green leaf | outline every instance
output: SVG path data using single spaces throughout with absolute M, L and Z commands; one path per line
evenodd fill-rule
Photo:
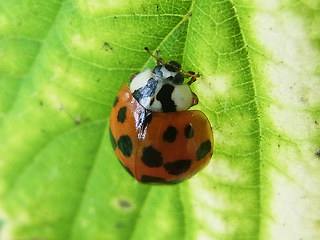
M 320 128 L 319 23 L 320 2 L 308 0 L 294 1 L 244 1 L 169 0 L 163 1 L 139 0 L 135 1 L 77 0 L 69 1 L 12 0 L 0 2 L 0 234 L 3 239 L 161 239 L 320 239 L 320 233 Z M 162 58 L 181 62 L 185 69 L 201 73 L 201 78 L 192 86 L 201 103 L 196 107 L 207 115 L 213 127 L 215 139 L 214 156 L 208 167 L 191 179 L 175 186 L 156 186 L 137 183 L 122 169 L 113 152 L 108 133 L 108 120 L 114 97 L 131 74 L 153 66 L 156 62 L 143 50 L 147 45 L 152 51 L 159 50 Z

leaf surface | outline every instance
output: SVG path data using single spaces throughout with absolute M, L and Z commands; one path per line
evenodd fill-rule
M 207 1 L 203 0 L 185 1 L 129 1 L 77 0 L 69 1 L 12 0 L 0 2 L 0 202 L 1 210 L 0 231 L 3 239 L 185 239 L 320 239 L 320 156 L 320 114 L 319 41 L 319 1 Z M 213 127 L 215 139 L 214 156 L 208 167 L 190 180 L 174 186 L 156 186 L 139 184 L 122 169 L 115 157 L 108 137 L 108 119 L 114 98 L 124 83 L 129 83 L 129 75 L 155 65 L 155 61 L 143 50 L 146 46 L 154 51 L 159 49 L 161 58 L 181 62 L 184 69 L 201 73 L 201 78 L 192 86 L 201 103 L 196 107 L 207 115 Z

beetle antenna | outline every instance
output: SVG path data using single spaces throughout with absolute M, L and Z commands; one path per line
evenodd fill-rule
M 180 73 L 182 74 L 184 78 L 192 78 L 186 83 L 189 85 L 190 85 L 196 81 L 200 76 L 199 72 L 197 75 L 195 72 L 188 71 L 188 72 L 182 69 L 179 69 Z M 158 56 L 159 52 L 159 50 L 156 50 L 155 54 L 152 53 L 148 47 L 143 48 L 154 58 L 157 60 L 157 65 L 162 65 L 162 66 L 166 65 L 166 63 L 163 59 Z
M 198 77 L 199 79 L 200 75 L 198 72 L 197 74 L 194 72 L 189 71 L 187 72 L 184 70 L 182 69 L 180 70 L 184 78 L 192 78 L 186 83 L 189 85 L 190 85 L 196 81 L 197 79 Z
M 148 47 L 143 48 L 154 58 L 157 60 L 157 65 L 163 65 L 167 64 L 165 62 L 162 58 L 158 57 L 159 51 L 160 50 L 157 50 L 155 55 L 151 53 L 151 52 Z

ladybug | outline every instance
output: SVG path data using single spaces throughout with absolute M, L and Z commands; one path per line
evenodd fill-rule
M 191 177 L 208 164 L 212 156 L 213 140 L 213 133 L 209 122 L 205 114 L 198 110 L 187 110 L 198 103 L 198 97 L 191 91 L 190 86 L 200 75 L 193 72 L 186 72 L 182 70 L 180 64 L 174 61 L 167 63 L 156 55 L 152 55 L 149 49 L 145 48 L 151 56 L 157 59 L 157 65 L 152 69 L 147 69 L 137 74 L 132 74 L 130 86 L 124 85 L 115 99 L 110 118 L 110 139 L 116 155 L 123 167 L 140 182 L 145 183 L 175 184 Z M 184 84 L 184 78 L 191 78 L 188 82 Z

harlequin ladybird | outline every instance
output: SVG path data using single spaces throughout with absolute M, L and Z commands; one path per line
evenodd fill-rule
M 194 82 L 199 75 L 192 72 L 185 72 L 178 63 L 173 61 L 166 63 L 159 57 L 154 55 L 146 48 L 149 53 L 158 60 L 154 69 L 147 69 L 137 74 L 132 75 L 130 87 L 124 85 L 118 94 L 114 102 L 110 118 L 110 139 L 116 155 L 123 167 L 140 182 L 149 183 L 171 184 L 180 182 L 191 177 L 207 165 L 212 156 L 213 136 L 210 124 L 206 116 L 200 110 L 187 110 L 198 103 L 198 97 L 190 90 L 190 84 Z M 191 78 L 188 82 L 184 84 L 184 78 Z

